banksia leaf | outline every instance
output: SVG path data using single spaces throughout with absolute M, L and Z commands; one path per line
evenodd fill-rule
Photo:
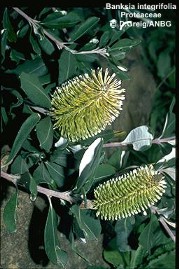
M 121 88 L 121 82 L 122 81 L 115 79 L 115 74 L 110 75 L 107 68 L 103 74 L 102 68 L 96 70 L 92 70 L 91 75 L 85 74 L 86 75 L 76 77 L 56 89 L 52 97 L 52 104 L 51 115 L 54 120 L 54 128 L 58 128 L 62 137 L 66 138 L 71 141 L 74 142 L 91 137 L 99 133 L 106 128 L 106 126 L 112 123 L 116 117 L 120 114 L 120 110 L 122 110 L 122 103 L 125 98 L 124 94 L 125 90 Z
M 150 166 L 141 167 L 130 172 L 120 177 L 109 180 L 104 183 L 99 185 L 94 191 L 95 200 L 94 201 L 94 207 L 97 211 L 96 215 L 99 216 L 100 215 L 102 219 L 109 220 L 115 220 L 123 218 L 140 213 L 152 205 L 159 200 L 165 191 L 166 183 L 164 180 L 162 175 L 155 171 L 152 165 L 148 165 Z

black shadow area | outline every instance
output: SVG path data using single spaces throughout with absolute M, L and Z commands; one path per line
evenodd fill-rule
M 28 244 L 29 252 L 33 261 L 37 264 L 39 264 L 43 266 L 43 267 L 47 265 L 49 261 L 49 260 L 45 252 L 44 245 L 44 232 L 46 220 L 48 212 L 48 207 L 45 207 L 44 210 L 41 211 L 37 206 L 34 206 L 34 209 L 29 227 L 29 239 Z

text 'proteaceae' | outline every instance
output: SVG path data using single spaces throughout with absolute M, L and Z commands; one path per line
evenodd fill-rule
M 121 81 L 115 78 L 115 74 L 110 75 L 107 68 L 103 74 L 102 69 L 92 70 L 90 75 L 86 74 L 76 77 L 57 88 L 52 97 L 52 104 L 51 115 L 54 120 L 54 128 L 58 128 L 62 137 L 66 138 L 70 141 L 74 142 L 91 137 L 99 133 L 106 128 L 107 125 L 111 124 L 120 113 L 125 96 L 124 94 L 125 90 L 121 88 Z
M 142 211 L 144 211 L 160 199 L 164 192 L 166 187 L 166 183 L 162 176 L 159 172 L 155 171 L 153 165 L 148 165 L 150 166 L 141 167 L 130 172 L 124 175 L 117 178 L 111 179 L 104 183 L 99 185 L 94 191 L 94 196 L 95 198 L 94 203 L 94 207 L 97 211 L 96 215 L 106 220 L 115 220 L 123 218 L 140 213 Z

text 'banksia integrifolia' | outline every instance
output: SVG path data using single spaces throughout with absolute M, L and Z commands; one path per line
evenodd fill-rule
M 104 183 L 99 185 L 94 191 L 94 201 L 93 208 L 97 210 L 96 215 L 101 217 L 101 219 L 110 220 L 115 220 L 128 217 L 139 213 L 143 211 L 151 206 L 159 200 L 165 191 L 166 183 L 162 175 L 157 171 L 155 171 L 153 165 L 146 166 L 137 168 L 130 172 L 117 178 L 111 179 Z
M 124 94 L 125 90 L 121 88 L 121 80 L 115 79 L 116 74 L 109 75 L 109 71 L 107 68 L 103 73 L 103 70 L 98 68 L 97 70 L 92 70 L 90 75 L 86 74 L 76 77 L 57 88 L 52 97 L 52 104 L 51 115 L 54 120 L 54 127 L 59 129 L 61 136 L 72 142 L 83 140 L 93 136 L 99 133 L 106 128 L 107 125 L 111 124 L 120 113 L 125 96 Z

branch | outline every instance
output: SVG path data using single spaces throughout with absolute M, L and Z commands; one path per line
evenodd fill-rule
M 47 196 L 54 197 L 70 202 L 68 203 L 73 203 L 74 201 L 74 200 L 71 196 L 69 191 L 65 192 L 60 192 L 52 190 L 39 186 L 37 186 L 37 190 L 38 192 L 46 195 Z
M 17 185 L 17 180 L 21 178 L 20 177 L 19 175 L 15 175 L 9 174 L 3 171 L 1 171 L 1 177 L 2 177 L 11 182 L 15 185 Z
M 37 26 L 38 21 L 33 19 L 30 17 L 25 13 L 21 10 L 19 8 L 13 7 L 14 10 L 22 16 L 28 21 L 30 25 Z
M 121 142 L 111 142 L 113 143 L 108 143 L 103 145 L 104 148 L 113 147 L 122 147 L 132 144 L 131 142 L 127 143 Z M 168 138 L 157 138 L 153 140 L 152 139 L 152 144 L 160 144 L 169 142 L 175 139 L 175 137 L 170 137 Z
M 157 138 L 152 141 L 153 144 L 169 143 L 171 141 L 175 140 L 175 137 L 171 137 L 167 138 Z
M 13 9 L 28 21 L 30 25 L 32 25 L 37 31 L 40 26 L 43 30 L 44 35 L 46 36 L 55 43 L 58 48 L 61 49 L 63 48 L 73 54 L 99 54 L 104 57 L 110 56 L 105 48 L 96 48 L 92 50 L 87 51 L 83 51 L 79 52 L 75 50 L 71 49 L 65 45 L 67 43 L 62 42 L 57 39 L 40 25 L 39 24 L 40 22 L 36 20 L 35 20 L 30 17 L 25 13 L 21 10 L 19 8 L 13 7 Z M 69 44 L 68 42 L 67 44 Z
M 62 200 L 67 201 L 72 204 L 72 203 L 76 202 L 75 201 L 70 194 L 72 194 L 69 191 L 65 192 L 60 192 L 52 190 L 39 186 L 37 186 L 37 190 L 38 192 L 43 194 L 47 196 L 48 197 L 55 197 Z M 11 182 L 15 185 L 17 186 L 18 182 L 19 178 L 20 180 L 20 175 L 15 175 L 9 174 L 3 171 L 1 171 L 1 177 L 2 177 L 7 180 Z

